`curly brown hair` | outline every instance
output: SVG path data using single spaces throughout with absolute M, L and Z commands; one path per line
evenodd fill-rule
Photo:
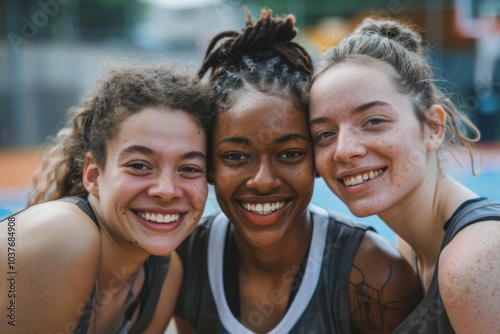
M 49 142 L 43 155 L 41 165 L 34 178 L 34 186 L 28 197 L 28 206 L 68 196 L 79 194 L 86 196 L 88 194 L 82 183 L 82 177 L 85 153 L 91 152 L 99 165 L 103 167 L 106 161 L 106 143 L 117 135 L 120 125 L 125 119 L 147 107 L 167 107 L 185 111 L 204 129 L 207 136 L 213 119 L 211 108 L 211 89 L 197 78 L 186 72 L 177 72 L 173 70 L 174 64 L 143 65 L 130 63 L 114 65 L 110 68 L 104 78 L 98 81 L 98 89 L 84 101 L 83 106 L 71 108 L 69 112 L 70 119 L 67 125 Z

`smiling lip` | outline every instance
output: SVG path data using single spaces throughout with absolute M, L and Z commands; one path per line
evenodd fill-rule
M 151 222 L 162 223 L 170 223 L 175 222 L 179 220 L 181 216 L 181 213 L 171 214 L 164 214 L 156 212 L 148 212 L 136 211 L 137 214 L 142 218 L 146 220 Z
M 243 209 L 243 213 L 249 222 L 255 225 L 262 226 L 267 226 L 271 225 L 277 221 L 285 212 L 283 208 L 287 207 L 291 201 L 289 200 L 279 200 L 281 201 L 254 202 L 256 203 L 244 202 L 239 202 L 239 206 Z
M 140 223 L 144 226 L 150 230 L 161 233 L 173 231 L 182 224 L 186 216 L 187 212 L 165 213 L 161 213 L 153 211 L 142 211 L 132 210 L 138 218 Z
M 269 202 L 257 203 L 245 203 L 241 202 L 241 205 L 244 209 L 260 215 L 267 215 L 273 212 L 282 208 L 286 205 L 286 201 L 282 200 L 284 201 Z
M 350 187 L 365 183 L 381 175 L 385 170 L 384 168 L 379 168 L 381 169 L 376 169 L 352 175 L 347 176 L 340 179 L 346 187 Z

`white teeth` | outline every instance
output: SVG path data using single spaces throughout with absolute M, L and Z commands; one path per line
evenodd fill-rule
M 165 215 L 157 213 L 148 213 L 138 212 L 139 216 L 146 220 L 158 223 L 168 223 L 177 221 L 180 217 L 180 214 L 165 214 Z
M 262 215 L 266 215 L 271 213 L 284 207 L 285 205 L 285 201 L 280 201 L 282 202 L 266 203 L 260 203 L 256 204 L 242 203 L 242 205 L 246 210 Z
M 383 169 L 380 169 L 376 171 L 372 171 L 354 176 L 344 178 L 343 181 L 345 186 L 352 186 L 356 185 L 361 184 L 368 181 L 369 180 L 373 179 L 379 175 L 383 172 Z

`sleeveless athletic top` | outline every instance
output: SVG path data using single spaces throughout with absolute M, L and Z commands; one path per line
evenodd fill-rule
M 429 289 L 421 302 L 415 310 L 398 327 L 393 333 L 402 334 L 408 333 L 415 334 L 420 334 L 455 333 L 447 314 L 439 291 L 438 280 L 438 266 L 436 266 Z M 444 227 L 446 232 L 441 247 L 441 252 L 457 233 L 467 226 L 481 221 L 492 220 L 500 221 L 500 203 L 495 201 L 481 198 L 464 202 L 446 223 Z
M 311 333 L 352 333 L 349 309 L 349 278 L 353 261 L 359 245 L 368 227 L 357 223 L 348 217 L 310 205 L 308 213 L 311 217 L 313 231 L 309 248 L 303 271 L 300 275 L 296 275 L 292 290 L 297 289 L 282 320 L 270 333 L 290 333 L 294 334 Z M 183 262 L 184 268 L 184 279 L 176 307 L 176 315 L 190 323 L 196 333 L 253 333 L 244 326 L 233 313 L 225 292 L 224 273 L 226 264 L 222 260 L 227 258 L 227 235 L 231 225 L 224 213 L 219 213 L 202 220 L 195 230 L 181 245 L 177 250 Z M 272 298 L 259 306 L 261 312 L 255 312 L 251 315 L 253 321 L 258 321 L 271 311 Z
M 129 328 L 130 320 L 127 320 L 119 333 L 121 334 L 130 333 L 142 333 L 150 323 L 154 314 L 165 277 L 168 271 L 170 256 L 150 256 L 144 264 L 145 274 L 145 279 L 144 284 L 139 295 L 128 307 L 126 313 L 126 319 L 129 319 L 132 317 L 136 307 L 140 307 L 139 314 L 137 321 L 132 328 Z M 85 334 L 89 332 L 89 324 L 94 302 L 95 290 L 90 297 L 78 324 L 74 332 L 76 334 Z M 80 196 L 72 196 L 59 199 L 61 201 L 70 202 L 75 204 L 97 224 L 97 220 L 87 199 Z

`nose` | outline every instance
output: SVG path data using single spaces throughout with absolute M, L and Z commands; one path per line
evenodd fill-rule
M 256 191 L 263 194 L 268 193 L 277 188 L 281 186 L 281 180 L 277 176 L 272 163 L 266 158 L 260 160 L 254 171 L 251 176 L 246 183 L 247 187 Z
M 344 162 L 348 162 L 355 158 L 362 157 L 366 152 L 366 148 L 363 144 L 360 136 L 358 133 L 347 128 L 339 130 L 336 141 L 335 145 L 334 158 L 335 161 Z
M 182 187 L 179 180 L 176 177 L 175 172 L 171 171 L 162 171 L 154 181 L 154 183 L 148 189 L 148 195 L 152 197 L 156 197 L 160 198 L 165 201 L 170 201 L 176 198 L 180 198 L 183 194 Z

